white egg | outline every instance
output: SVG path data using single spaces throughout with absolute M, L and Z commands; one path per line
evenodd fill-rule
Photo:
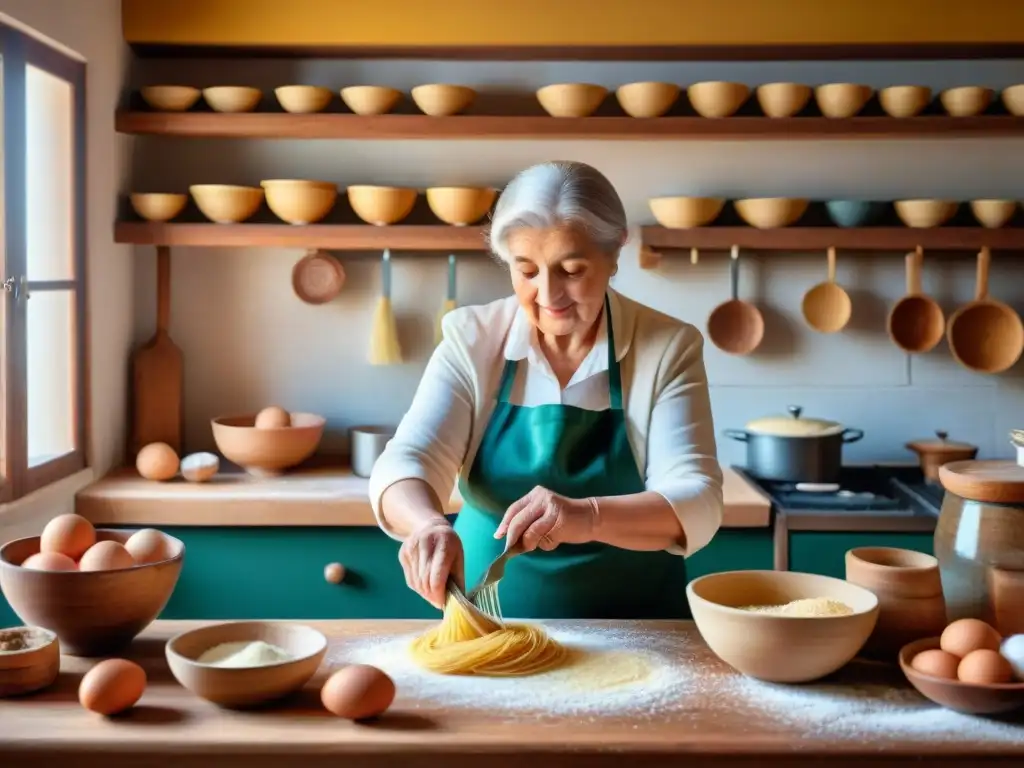
M 1003 642 L 1000 651 L 1001 655 L 1008 661 L 1013 669 L 1015 677 L 1020 681 L 1024 682 L 1024 634 L 1018 634 L 1006 638 Z
M 219 471 L 219 459 L 215 454 L 204 452 L 189 454 L 181 461 L 180 468 L 183 477 L 187 480 L 193 482 L 204 482 L 209 480 Z

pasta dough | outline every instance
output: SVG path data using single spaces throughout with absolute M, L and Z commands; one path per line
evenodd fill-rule
M 415 662 L 426 669 L 443 674 L 512 677 L 536 674 L 556 668 L 567 660 L 570 651 L 550 637 L 541 628 L 527 625 L 501 625 L 478 613 L 472 613 L 453 596 L 449 594 L 441 624 L 414 640 L 410 651 Z

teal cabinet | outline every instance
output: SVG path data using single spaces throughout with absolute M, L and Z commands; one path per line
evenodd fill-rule
M 707 547 L 701 550 L 687 560 L 687 575 L 691 580 L 710 573 L 738 570 L 772 570 L 774 563 L 771 528 L 766 527 L 747 529 L 721 529 Z
M 0 628 L 2 628 L 20 625 L 22 623 L 10 607 L 6 600 L 3 597 L 2 593 L 0 593 Z
M 845 578 L 845 553 L 852 548 L 873 546 L 901 548 L 933 555 L 933 534 L 918 532 L 845 532 L 795 531 L 789 533 L 789 570 Z

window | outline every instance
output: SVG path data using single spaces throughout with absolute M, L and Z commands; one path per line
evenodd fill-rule
M 0 413 L 0 502 L 18 498 L 86 467 L 85 269 L 84 134 L 85 64 L 12 27 L 0 23 L 0 101 L 2 134 L 0 227 L 3 262 L 0 307 L 3 332 L 0 341 L 0 391 L 3 395 Z

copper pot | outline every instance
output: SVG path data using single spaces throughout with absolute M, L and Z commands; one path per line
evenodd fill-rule
M 938 482 L 939 476 L 939 468 L 949 462 L 975 459 L 979 447 L 968 443 L 947 440 L 948 433 L 939 429 L 936 433 L 937 440 L 924 440 L 907 443 L 905 447 L 918 455 L 921 468 L 927 481 Z

